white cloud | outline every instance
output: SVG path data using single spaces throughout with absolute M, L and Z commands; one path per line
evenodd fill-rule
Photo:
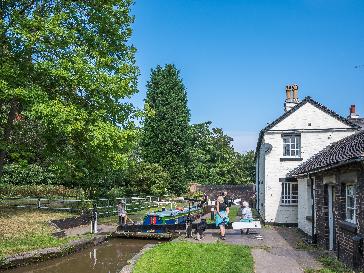
M 240 131 L 242 132 L 236 131 L 225 132 L 234 139 L 233 144 L 235 151 L 242 153 L 244 153 L 251 150 L 255 150 L 258 138 L 258 133 L 256 132 L 248 132 Z

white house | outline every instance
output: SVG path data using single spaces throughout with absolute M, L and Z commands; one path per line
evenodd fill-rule
M 305 198 L 305 203 L 309 204 L 311 196 L 309 192 L 310 188 L 303 184 L 299 186 L 296 178 L 288 178 L 287 174 L 303 162 L 330 144 L 352 134 L 358 130 L 358 126 L 309 97 L 304 98 L 301 102 L 298 98 L 298 85 L 286 86 L 286 100 L 284 104 L 284 112 L 281 116 L 261 130 L 257 144 L 256 155 L 256 173 L 257 209 L 265 223 L 298 224 L 298 206 L 299 198 Z M 308 210 L 309 206 L 305 208 L 299 208 Z

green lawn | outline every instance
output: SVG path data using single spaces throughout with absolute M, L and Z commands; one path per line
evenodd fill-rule
M 136 264 L 133 273 L 210 273 L 214 272 L 219 273 L 254 273 L 254 263 L 250 248 L 245 246 L 231 245 L 221 243 L 207 244 L 202 244 L 183 242 L 172 242 L 159 245 L 145 253 Z
M 0 213 L 0 259 L 5 256 L 11 255 L 41 248 L 60 246 L 73 239 L 75 239 L 70 237 L 66 238 L 57 238 L 51 235 L 56 229 L 49 225 L 49 220 L 65 218 L 72 216 L 71 214 L 60 212 L 61 213 L 35 210 L 25 210 L 7 209 L 1 208 Z
M 237 219 L 236 218 L 238 215 L 240 208 L 239 206 L 232 206 L 230 207 L 229 218 L 231 222 L 233 222 Z

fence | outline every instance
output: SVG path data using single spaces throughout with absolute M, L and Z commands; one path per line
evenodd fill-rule
M 70 199 L 59 199 L 37 198 L 6 198 L 0 199 L 0 207 L 18 209 L 22 208 L 58 211 L 64 211 L 81 214 L 81 213 L 88 212 L 93 209 L 93 204 L 96 204 L 98 213 L 101 217 L 114 215 L 118 212 L 116 207 L 119 201 L 125 202 L 126 206 L 126 211 L 129 213 L 142 212 L 153 208 L 157 208 L 161 206 L 170 206 L 172 207 L 177 203 L 173 201 L 166 199 L 161 200 L 159 197 L 151 196 L 144 197 L 127 197 L 117 198 L 113 200 L 111 199 L 84 200 Z

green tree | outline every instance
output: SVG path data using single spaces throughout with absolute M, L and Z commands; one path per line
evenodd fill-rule
M 135 64 L 135 48 L 127 42 L 132 32 L 131 25 L 134 18 L 129 14 L 133 0 L 77 1 L 60 0 L 50 1 L 42 0 L 28 1 L 24 0 L 12 1 L 0 1 L 0 58 L 2 63 L 0 72 L 0 177 L 6 163 L 16 164 L 24 160 L 28 163 L 41 163 L 52 167 L 53 172 L 73 186 L 78 184 L 92 192 L 92 188 L 105 182 L 107 174 L 126 165 L 127 156 L 136 133 L 131 117 L 134 112 L 133 106 L 122 101 L 137 92 L 137 83 L 138 69 Z M 36 128 L 37 135 L 33 140 L 22 137 L 19 132 L 30 127 Z
M 161 196 L 167 193 L 167 189 L 171 181 L 168 173 L 161 167 L 157 164 L 152 164 L 145 162 L 141 162 L 132 165 L 127 171 L 127 175 L 125 177 L 127 184 L 127 189 L 128 193 L 141 193 L 158 196 Z
M 240 154 L 238 155 L 239 159 L 239 167 L 241 175 L 241 178 L 244 184 L 250 183 L 254 183 L 256 178 L 256 174 L 255 157 L 255 152 L 253 151 L 249 151 L 244 154 Z
M 144 122 L 144 131 L 142 135 L 141 147 L 143 159 L 147 162 L 158 164 L 169 173 L 171 180 L 169 187 L 170 191 L 178 194 L 182 193 L 186 190 L 187 182 L 186 172 L 188 163 L 189 129 L 190 112 L 187 106 L 187 96 L 185 88 L 180 77 L 180 74 L 174 65 L 169 64 L 164 67 L 158 66 L 152 70 L 150 80 L 147 84 L 147 95 L 145 105 L 146 116 Z
M 210 129 L 211 122 L 206 122 L 204 123 L 191 125 L 190 130 L 191 139 L 189 173 L 189 181 L 201 184 L 242 184 L 253 183 L 255 175 L 254 152 L 249 152 L 246 154 L 242 154 L 235 152 L 232 144 L 233 139 L 224 133 L 222 129 L 218 128 L 214 128 Z

